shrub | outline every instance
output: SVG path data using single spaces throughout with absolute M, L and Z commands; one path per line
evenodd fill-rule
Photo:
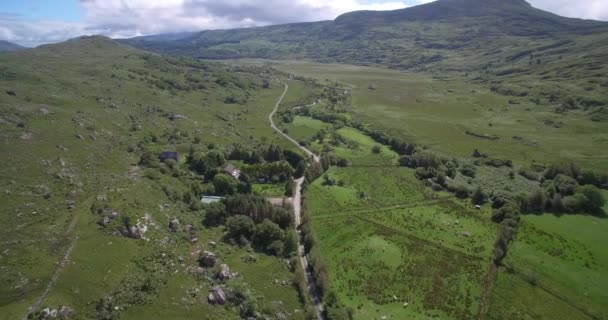
M 217 195 L 230 195 L 234 194 L 238 185 L 238 181 L 231 176 L 227 174 L 222 173 L 216 175 L 213 179 L 213 184 Z
M 534 181 L 538 181 L 539 177 L 539 174 L 528 168 L 521 168 L 518 172 L 519 174 L 529 180 Z
M 569 176 L 563 174 L 559 174 L 554 178 L 553 183 L 554 183 L 556 188 L 561 194 L 565 196 L 574 194 L 577 188 L 578 188 L 578 184 L 576 180 L 573 178 Z
M 478 186 L 472 195 L 472 200 L 473 204 L 480 205 L 481 205 L 487 201 L 488 197 L 488 195 Z
M 529 210 L 536 211 L 540 212 L 544 210 L 546 203 L 546 197 L 544 191 L 540 189 L 537 189 L 528 196 L 527 201 L 527 209 Z
M 419 180 L 428 179 L 435 177 L 437 175 L 437 171 L 435 168 L 429 167 L 418 167 L 416 170 L 415 174 L 416 176 Z
M 371 153 L 378 154 L 381 152 L 381 146 L 379 145 L 374 145 L 371 150 L 373 152 Z
M 278 240 L 282 240 L 284 236 L 283 230 L 275 223 L 269 220 L 265 220 L 260 224 L 256 225 L 255 230 L 253 236 L 253 241 L 255 245 L 261 248 L 268 250 L 275 249 L 271 244 Z M 280 252 L 282 252 L 282 244 L 281 248 Z
M 237 240 L 241 238 L 241 236 L 247 239 L 251 239 L 252 235 L 255 230 L 255 224 L 252 219 L 247 216 L 243 215 L 236 215 L 227 219 L 226 223 L 226 227 L 228 232 L 228 236 L 233 239 Z
M 605 205 L 606 201 L 601 191 L 596 187 L 592 185 L 584 185 L 578 189 L 577 194 L 581 194 L 585 196 L 586 200 L 583 204 L 583 208 L 587 210 L 588 212 L 592 212 L 601 209 Z
M 473 165 L 468 163 L 461 166 L 460 169 L 461 174 L 472 178 L 475 177 L 476 171 L 476 167 Z

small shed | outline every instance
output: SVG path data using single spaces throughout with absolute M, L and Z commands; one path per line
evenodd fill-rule
M 177 152 L 169 151 L 164 151 L 166 152 L 162 152 L 159 156 L 159 160 L 162 162 L 163 162 L 168 159 L 172 159 L 178 162 L 179 158 L 179 156 Z
M 239 179 L 241 174 L 241 170 L 240 170 L 233 165 L 232 163 L 228 163 L 224 168 L 223 171 L 229 174 L 235 178 L 235 179 Z

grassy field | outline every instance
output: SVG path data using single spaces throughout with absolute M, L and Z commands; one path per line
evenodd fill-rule
M 411 176 L 410 180 L 390 177 L 400 174 L 412 176 L 412 172 L 400 172 L 396 169 L 345 168 L 330 170 L 329 175 L 349 179 L 347 184 L 366 185 L 370 198 L 366 201 L 357 201 L 352 198 L 353 189 L 335 186 L 322 186 L 319 180 L 309 187 L 307 197 L 321 253 L 330 268 L 329 275 L 332 287 L 339 293 L 343 303 L 355 309 L 355 319 L 378 319 L 385 317 L 392 319 L 423 319 L 432 317 L 465 319 L 475 314 L 483 277 L 489 261 L 489 255 L 495 235 L 495 228 L 484 213 L 467 208 L 452 198 L 426 199 L 424 189 L 411 185 L 420 183 Z M 382 187 L 374 184 L 382 180 Z
M 604 122 L 592 122 L 584 113 L 575 111 L 565 114 L 556 114 L 552 106 L 534 104 L 529 97 L 508 97 L 494 93 L 484 87 L 458 80 L 439 80 L 423 73 L 406 73 L 376 68 L 338 64 L 324 64 L 300 61 L 272 61 L 271 65 L 281 70 L 322 80 L 328 79 L 343 82 L 352 88 L 352 110 L 349 110 L 355 119 L 397 135 L 451 154 L 469 157 L 475 148 L 494 157 L 512 160 L 523 165 L 535 161 L 542 163 L 567 159 L 576 161 L 580 166 L 608 170 L 608 131 Z M 498 140 L 491 140 L 469 135 L 466 131 L 481 135 L 496 136 Z M 241 60 L 246 64 L 269 64 L 263 60 Z M 369 89 L 370 84 L 375 86 L 374 90 Z
M 606 239 L 605 230 L 608 222 L 604 219 L 585 215 L 568 215 L 556 217 L 552 215 L 534 216 L 525 216 L 516 241 L 512 247 L 508 263 L 516 270 L 516 274 L 508 277 L 520 277 L 520 283 L 517 290 L 531 292 L 525 295 L 535 296 L 540 292 L 544 295 L 551 295 L 555 304 L 567 305 L 576 312 L 576 318 L 584 319 L 590 316 L 601 318 L 608 316 L 608 310 L 603 302 L 607 299 L 606 285 L 608 269 L 608 257 L 602 245 Z M 532 304 L 530 313 L 540 313 Z

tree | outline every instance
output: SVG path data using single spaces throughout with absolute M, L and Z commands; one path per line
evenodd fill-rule
M 281 148 L 277 145 L 273 143 L 274 144 L 270 144 L 266 152 L 265 160 L 268 161 L 279 161 L 283 159 L 283 153 Z
M 213 180 L 213 184 L 215 188 L 216 194 L 221 195 L 230 195 L 234 194 L 238 185 L 238 181 L 231 176 L 223 173 L 215 175 Z
M 226 225 L 228 232 L 228 236 L 233 239 L 239 240 L 241 236 L 247 239 L 251 239 L 252 236 L 255 230 L 255 224 L 252 219 L 247 216 L 243 215 L 236 215 L 231 217 L 226 221 Z
M 284 195 L 288 197 L 292 197 L 294 194 L 294 181 L 293 181 L 289 179 L 285 181 L 285 191 Z
M 480 186 L 478 186 L 472 195 L 472 200 L 473 204 L 480 205 L 481 205 L 487 201 L 488 195 L 484 192 L 483 191 Z
M 306 170 L 307 166 L 306 162 L 303 160 L 301 160 L 298 164 L 295 170 L 294 175 L 295 178 L 299 178 L 303 176 Z
M 583 204 L 584 209 L 590 212 L 595 211 L 603 207 L 606 201 L 603 195 L 600 190 L 596 187 L 592 185 L 584 185 L 578 189 L 577 193 L 585 196 L 586 200 Z
M 528 196 L 527 203 L 527 207 L 528 209 L 533 211 L 542 212 L 544 209 L 546 205 L 546 201 L 547 201 L 545 194 L 542 189 L 537 189 Z
M 462 165 L 460 169 L 461 174 L 462 174 L 469 177 L 474 178 L 476 173 L 476 168 L 474 165 L 470 164 L 467 163 L 467 164 Z
M 254 242 L 258 247 L 266 249 L 270 246 L 270 244 L 277 240 L 282 240 L 284 236 L 283 230 L 275 223 L 267 219 L 262 222 L 262 223 L 257 225 L 254 232 L 253 239 Z
M 578 182 L 573 178 L 567 175 L 562 174 L 558 174 L 553 180 L 556 188 L 561 194 L 565 196 L 574 194 L 576 190 L 578 187 Z
M 288 257 L 289 257 L 297 253 L 298 247 L 298 242 L 297 235 L 294 229 L 292 227 L 287 233 L 285 237 L 285 240 L 283 246 L 283 256 Z
M 212 204 L 205 205 L 204 209 L 204 215 L 203 224 L 207 226 L 216 226 L 224 224 L 226 217 L 226 208 L 222 202 L 210 203 Z

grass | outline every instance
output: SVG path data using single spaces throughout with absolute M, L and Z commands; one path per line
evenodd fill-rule
M 378 154 L 372 153 L 373 140 L 353 128 L 342 128 L 336 131 L 350 142 L 332 149 L 335 153 L 350 160 L 354 165 L 345 168 L 331 167 L 326 174 L 336 185 L 324 185 L 324 178 L 318 179 L 307 188 L 306 196 L 320 252 L 328 266 L 331 288 L 337 292 L 341 302 L 355 311 L 355 319 L 425 319 L 431 317 L 461 319 L 473 317 L 477 310 L 477 302 L 495 238 L 496 229 L 489 219 L 489 207 L 480 211 L 448 195 L 429 191 L 414 175 L 414 170 L 395 166 L 396 153 L 383 146 Z M 353 141 L 358 147 L 352 149 Z
M 492 92 L 485 87 L 458 80 L 438 80 L 423 73 L 408 73 L 369 67 L 334 64 L 326 64 L 298 61 L 273 61 L 273 66 L 281 70 L 322 80 L 326 79 L 339 81 L 350 86 L 352 90 L 352 109 L 348 110 L 355 119 L 388 132 L 452 155 L 470 157 L 475 148 L 493 157 L 513 160 L 516 164 L 527 165 L 533 161 L 543 163 L 568 159 L 578 163 L 582 166 L 599 170 L 608 170 L 607 152 L 608 134 L 603 123 L 590 121 L 584 112 L 575 111 L 565 115 L 556 114 L 551 106 L 534 104 L 527 99 L 503 96 Z M 481 134 L 495 135 L 501 138 L 494 141 L 479 138 L 465 134 L 467 130 Z M 246 64 L 259 64 L 259 60 L 242 60 Z M 375 84 L 376 90 L 367 89 L 370 83 Z M 553 126 L 561 122 L 565 124 L 560 127 Z
M 285 185 L 283 184 L 259 184 L 255 183 L 257 184 L 252 184 L 252 190 L 253 194 L 254 194 L 267 197 L 275 197 L 275 198 L 279 197 L 279 198 L 284 196 L 285 192 Z
M 329 125 L 321 121 L 307 117 L 299 116 L 295 116 L 293 122 L 286 126 L 289 135 L 298 141 L 306 141 L 310 139 L 319 132 L 319 131 L 329 127 Z
M 203 229 L 201 212 L 191 211 L 181 198 L 199 178 L 188 174 L 178 177 L 139 167 L 138 143 L 155 152 L 174 150 L 179 151 L 182 167 L 191 144 L 207 145 L 213 143 L 218 148 L 226 150 L 231 143 L 277 143 L 287 148 L 296 149 L 270 130 L 267 118 L 283 88 L 272 80 L 268 89 L 263 89 L 260 71 L 234 70 L 224 65 L 166 58 L 120 46 L 105 38 L 93 37 L 14 54 L 0 54 L 0 133 L 5 150 L 0 157 L 5 166 L 0 172 L 0 207 L 4 213 L 0 219 L 6 230 L 0 235 L 0 319 L 19 319 L 42 293 L 74 236 L 79 238 L 66 266 L 41 307 L 57 307 L 65 304 L 74 309 L 76 318 L 88 319 L 97 317 L 95 307 L 100 299 L 112 295 L 124 318 L 133 319 L 190 318 L 194 315 L 206 314 L 211 318 L 232 319 L 238 316 L 238 310 L 210 306 L 206 301 L 207 283 L 198 282 L 186 269 L 196 266 L 194 250 L 209 249 L 207 241 L 218 241 L 217 255 L 240 275 L 236 281 L 248 287 L 260 301 L 260 306 L 270 313 L 282 313 L 296 319 L 302 318 L 298 292 L 290 283 L 292 275 L 283 260 L 259 254 L 256 263 L 247 264 L 239 258 L 250 253 L 245 249 L 221 242 L 223 229 Z M 134 222 L 144 217 L 147 212 L 154 223 L 146 234 L 149 241 L 129 239 L 120 235 L 122 217 L 129 217 Z M 190 245 L 188 234 L 168 232 L 168 222 L 173 218 L 194 226 L 200 244 Z M 107 206 L 121 215 L 104 230 L 97 225 L 101 217 L 91 211 L 92 205 Z M 273 276 L 288 280 L 289 285 L 274 287 L 268 269 Z M 150 293 L 139 290 L 148 278 L 154 283 Z M 195 304 L 186 290 L 201 288 Z M 237 103 L 224 103 L 229 95 L 247 99 Z M 276 194 L 280 187 L 274 186 L 264 192 Z M 169 119 L 174 113 L 184 116 L 174 121 Z M 183 266 L 176 260 L 181 254 L 185 258 Z M 16 96 L 4 94 L 8 90 L 15 90 Z M 298 99 L 298 92 L 292 92 L 291 99 Z M 72 200 L 76 208 L 67 209 Z M 168 254 L 164 264 L 162 253 Z
M 605 289 L 608 284 L 605 275 L 608 270 L 608 257 L 602 245 L 606 237 L 604 231 L 608 222 L 604 219 L 585 215 L 568 215 L 557 217 L 552 215 L 534 216 L 525 216 L 516 241 L 510 250 L 508 261 L 521 275 L 528 276 L 532 274 L 537 275 L 539 284 L 564 300 L 591 314 L 601 318 L 608 316 L 608 310 L 603 303 L 607 297 Z

